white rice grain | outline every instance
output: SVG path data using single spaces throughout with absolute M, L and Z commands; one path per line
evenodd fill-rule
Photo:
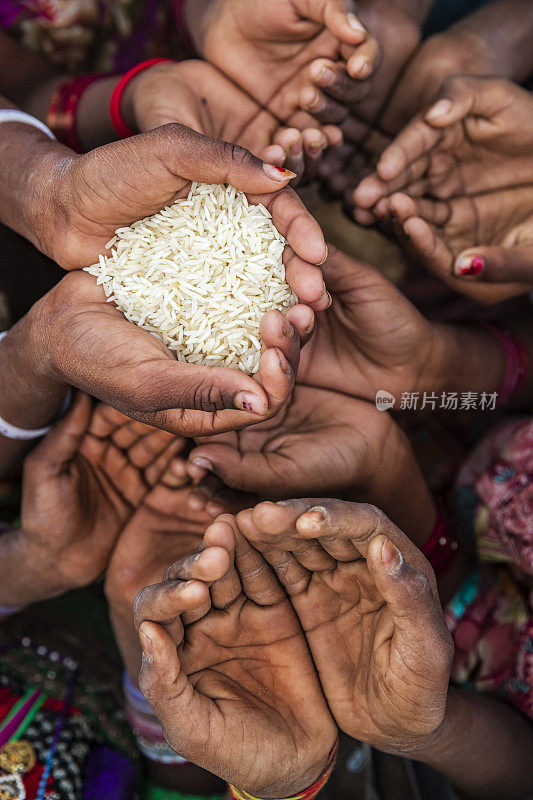
M 260 355 L 259 324 L 263 315 L 272 308 L 285 312 L 298 301 L 286 281 L 282 256 L 286 241 L 274 226 L 270 213 L 261 205 L 250 205 L 245 195 L 231 186 L 193 183 L 188 198 L 177 202 L 154 215 L 117 230 L 106 246 L 111 252 L 86 269 L 103 286 L 109 301 L 113 301 L 129 320 L 156 336 L 183 362 L 235 368 L 249 374 L 257 372 Z

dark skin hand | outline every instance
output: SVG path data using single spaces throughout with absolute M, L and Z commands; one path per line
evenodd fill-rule
M 301 92 L 300 101 L 303 109 L 314 115 L 319 122 L 337 124 L 348 142 L 364 144 L 370 133 L 369 125 L 377 124 L 388 99 L 406 64 L 415 52 L 421 37 L 421 25 L 429 9 L 428 2 L 419 3 L 415 10 L 412 3 L 401 0 L 364 0 L 358 3 L 360 18 L 377 39 L 380 47 L 380 58 L 366 80 L 358 83 L 352 81 L 343 62 L 319 59 L 310 66 L 309 72 L 314 88 L 305 87 Z
M 106 565 L 117 536 L 133 509 L 177 452 L 179 445 L 169 434 L 129 420 L 117 411 L 100 405 L 93 410 L 89 397 L 80 394 L 67 415 L 24 461 L 21 528 L 2 536 L 2 547 L 8 547 L 10 536 L 14 548 L 23 552 L 25 562 L 39 567 L 40 576 L 37 580 L 30 569 L 18 577 L 17 586 L 10 589 L 11 603 L 15 604 L 58 594 L 75 587 L 87 585 L 101 574 Z
M 187 477 L 185 457 L 175 456 L 158 480 L 139 502 L 119 534 L 106 570 L 105 591 L 109 602 L 111 619 L 124 664 L 133 682 L 137 681 L 141 660 L 138 637 L 133 625 L 132 614 L 135 597 L 143 587 L 159 582 L 170 564 L 177 559 L 197 551 L 205 531 L 216 515 L 225 512 L 235 513 L 247 505 L 249 498 L 226 489 L 217 477 L 210 475 L 195 488 Z M 186 444 L 185 440 L 177 440 L 182 451 Z
M 126 320 L 114 305 L 107 302 L 103 289 L 86 273 L 74 270 L 30 310 L 28 346 L 39 374 L 85 390 L 131 417 L 178 435 L 205 435 L 246 425 L 274 416 L 290 396 L 298 366 L 300 335 L 287 320 L 294 318 L 308 330 L 299 329 L 305 342 L 313 329 L 313 313 L 308 307 L 294 306 L 286 319 L 277 311 L 270 312 L 262 319 L 260 331 L 265 348 L 255 380 L 236 370 L 198 366 L 177 362 L 173 355 L 159 340 Z
M 529 291 L 533 283 L 533 207 L 531 187 L 512 189 L 440 201 L 425 197 L 415 199 L 401 193 L 395 194 L 379 203 L 376 212 L 384 218 L 391 216 L 398 236 L 405 239 L 410 250 L 426 268 L 457 290 L 466 293 L 483 302 L 498 302 Z
M 336 737 L 336 728 L 326 705 L 299 622 L 284 591 L 266 562 L 242 537 L 236 537 L 228 548 L 226 539 L 169 568 L 163 583 L 143 589 L 135 602 L 135 620 L 144 654 L 139 684 L 162 725 L 168 742 L 181 755 L 258 797 L 288 797 L 311 785 L 323 772 Z
M 21 177 L 26 199 L 15 228 L 65 269 L 76 269 L 94 263 L 117 228 L 150 215 L 188 193 L 191 182 L 228 183 L 245 192 L 252 203 L 262 203 L 268 207 L 280 232 L 285 232 L 292 251 L 302 260 L 298 296 L 325 307 L 328 300 L 323 295 L 317 265 L 325 258 L 325 244 L 319 227 L 293 191 L 286 188 L 291 173 L 264 163 L 243 148 L 205 136 L 183 125 L 172 123 L 140 135 L 106 145 L 79 156 L 26 125 L 10 123 L 18 131 L 17 143 L 32 149 L 31 158 L 26 153 L 27 173 Z
M 340 132 L 334 127 L 325 125 L 323 131 L 314 125 L 301 131 L 281 125 L 278 119 L 212 65 L 204 61 L 190 59 L 177 63 L 160 63 L 141 73 L 127 85 L 122 104 L 124 118 L 133 130 L 146 131 L 171 122 L 179 122 L 199 132 L 227 142 L 235 142 L 271 164 L 282 165 L 301 176 L 305 173 L 309 178 L 320 161 L 324 148 L 331 144 L 338 144 L 341 140 Z
M 312 500 L 288 500 L 280 504 L 264 503 L 240 513 L 233 524 L 233 529 L 246 537 L 254 547 L 260 550 L 287 591 L 307 638 L 328 704 L 337 723 L 348 734 L 381 750 L 405 754 L 437 731 L 444 718 L 453 651 L 451 637 L 446 627 L 431 567 L 411 541 L 375 507 L 328 499 Z M 221 543 L 230 525 L 226 522 L 217 522 L 223 531 L 213 528 L 206 535 L 206 544 Z
M 361 182 L 353 196 L 359 208 L 370 209 L 382 198 L 399 191 L 417 198 L 422 195 L 442 200 L 513 187 L 533 182 L 533 165 L 531 125 L 533 121 L 533 99 L 528 91 L 511 82 L 500 79 L 469 76 L 456 76 L 446 80 L 430 108 L 423 111 L 408 124 L 381 155 L 374 174 Z
M 207 470 L 219 476 L 228 486 L 270 498 L 284 498 L 300 494 L 306 495 L 322 490 L 349 499 L 367 500 L 384 506 L 389 514 L 414 537 L 428 538 L 436 519 L 435 506 L 406 437 L 389 415 L 377 410 L 375 406 L 340 393 L 297 385 L 290 402 L 278 417 L 266 424 L 252 427 L 245 432 L 225 434 L 202 442 L 189 455 L 188 473 L 196 480 L 205 476 Z M 404 502 L 407 495 L 413 498 L 409 503 Z M 387 469 L 382 468 L 385 453 Z
M 312 87 L 308 66 L 319 57 L 346 62 L 350 81 L 355 84 L 368 77 L 379 57 L 379 46 L 371 34 L 367 33 L 355 14 L 355 4 L 349 0 L 334 0 L 325 4 L 322 0 L 273 0 L 266 4 L 259 0 L 232 0 L 192 2 L 188 2 L 186 10 L 186 20 L 198 50 L 209 61 L 217 66 L 278 118 L 301 129 L 317 124 L 312 115 L 300 109 L 300 94 L 305 87 Z M 232 47 L 228 48 L 227 43 L 230 38 Z

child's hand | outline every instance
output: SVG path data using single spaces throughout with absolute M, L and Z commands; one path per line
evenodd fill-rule
M 159 474 L 157 481 L 138 504 L 119 534 L 106 571 L 105 592 L 109 603 L 111 619 L 124 664 L 132 680 L 136 682 L 140 664 L 140 652 L 138 638 L 133 623 L 132 613 L 135 596 L 144 587 L 159 582 L 171 563 L 196 551 L 200 545 L 204 532 L 218 514 L 225 512 L 234 513 L 249 505 L 251 499 L 226 488 L 216 476 L 210 475 L 195 487 L 187 477 L 185 457 L 178 453 L 167 462 L 164 472 Z
M 124 118 L 133 130 L 145 131 L 173 122 L 179 122 L 202 134 L 244 147 L 271 164 L 282 165 L 303 177 L 312 175 L 321 159 L 323 150 L 330 144 L 338 144 L 341 139 L 340 132 L 332 126 L 325 125 L 322 130 L 314 123 L 307 129 L 300 130 L 283 126 L 276 117 L 241 89 L 214 66 L 202 60 L 188 60 L 177 63 L 164 62 L 142 72 L 129 83 L 124 94 L 123 103 Z
M 43 596 L 49 596 L 90 583 L 100 575 L 105 568 L 119 531 L 149 488 L 157 479 L 164 466 L 183 446 L 183 441 L 164 432 L 128 419 L 113 409 L 100 405 L 93 410 L 90 399 L 81 393 L 67 415 L 25 460 L 24 467 L 20 535 L 25 543 L 27 562 L 42 572 L 43 584 L 33 588 Z
M 424 194 L 435 200 L 443 200 L 474 195 L 533 182 L 533 100 L 531 93 L 511 82 L 500 79 L 465 76 L 456 76 L 446 80 L 431 107 L 417 115 L 382 153 L 374 174 L 363 180 L 353 195 L 358 208 L 370 210 L 384 197 L 400 191 L 417 199 Z
M 407 537 L 374 507 L 328 499 L 287 501 L 279 504 L 264 503 L 237 515 L 236 527 L 263 555 L 288 593 L 306 636 L 330 708 L 337 723 L 346 733 L 381 750 L 403 754 L 431 739 L 444 719 L 453 648 L 436 589 L 435 577 L 427 561 Z
M 168 743 L 182 756 L 258 797 L 290 797 L 314 783 L 323 771 L 336 737 L 336 728 L 326 704 L 300 625 L 283 588 L 264 559 L 234 530 L 233 517 L 222 517 L 205 532 L 205 550 L 170 567 L 162 583 L 145 588 L 135 602 L 135 620 L 144 654 L 139 684 L 163 727 Z
M 373 36 L 367 32 L 355 14 L 355 4 L 350 0 L 330 0 L 326 3 L 321 0 L 252 0 L 208 0 L 188 4 L 186 15 L 197 49 L 202 55 L 239 85 L 262 106 L 266 108 L 286 124 L 303 129 L 317 125 L 312 115 L 301 109 L 300 100 L 302 93 L 315 90 L 308 68 L 318 57 L 346 63 L 349 75 L 347 82 L 359 92 L 358 84 L 370 75 L 380 58 L 380 48 Z

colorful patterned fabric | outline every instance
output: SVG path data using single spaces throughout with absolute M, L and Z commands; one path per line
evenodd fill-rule
M 460 471 L 457 488 L 457 503 L 463 531 L 475 541 L 480 565 L 479 570 L 471 574 L 446 609 L 447 622 L 455 643 L 453 678 L 456 683 L 502 696 L 533 719 L 533 550 L 533 419 L 516 419 L 496 428 L 487 435 L 474 450 Z
M 105 71 L 124 72 L 140 61 L 157 56 L 175 56 L 184 49 L 180 45 L 171 2 L 167 0 L 0 0 L 0 26 L 61 70 L 71 73 L 86 71 Z

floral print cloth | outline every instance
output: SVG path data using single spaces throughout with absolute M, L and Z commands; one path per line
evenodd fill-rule
M 459 684 L 499 694 L 533 719 L 533 418 L 515 420 L 499 426 L 485 437 L 475 449 L 459 473 L 457 495 L 464 530 L 476 539 L 479 569 L 471 574 L 446 609 L 448 626 L 453 635 L 456 649 L 452 678 Z
M 123 72 L 146 58 L 174 55 L 179 46 L 171 0 L 0 0 L 0 26 L 61 70 L 71 73 L 96 70 Z

